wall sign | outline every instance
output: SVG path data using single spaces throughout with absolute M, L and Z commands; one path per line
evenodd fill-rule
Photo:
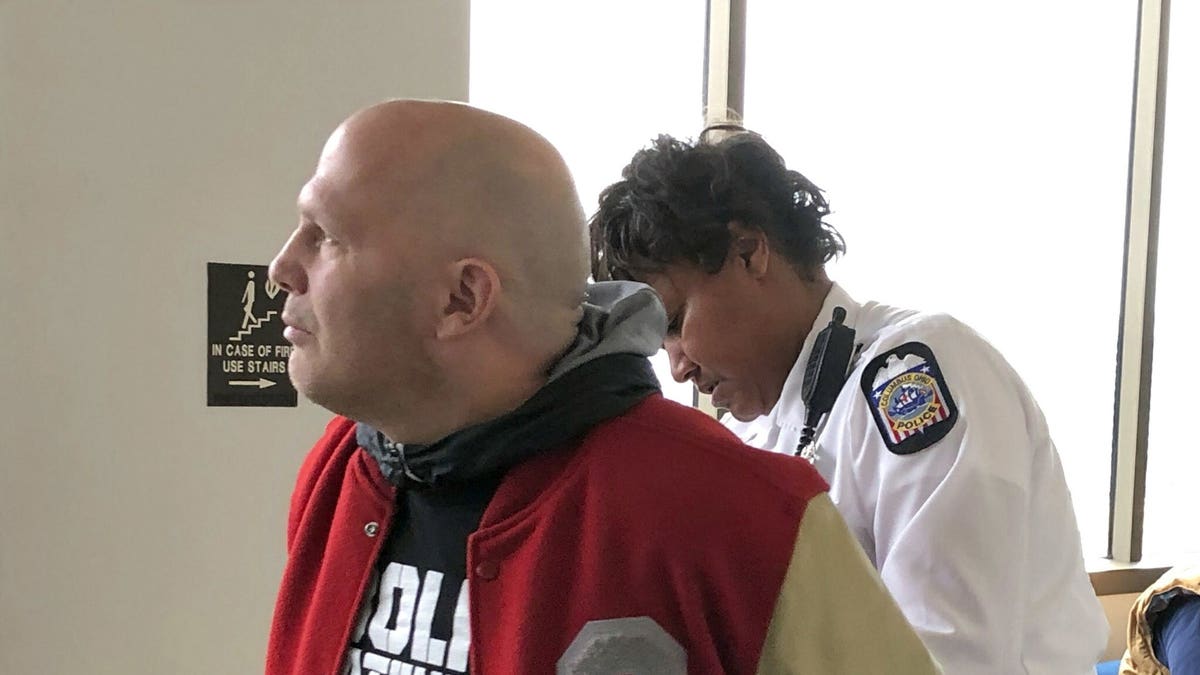
M 267 266 L 209 262 L 208 270 L 208 406 L 296 407 L 297 394 L 288 377 L 287 366 L 291 345 L 282 336 L 283 325 L 280 317 L 287 293 L 267 278 Z

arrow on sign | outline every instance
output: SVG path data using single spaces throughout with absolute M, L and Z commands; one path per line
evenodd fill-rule
M 229 384 L 235 386 L 256 386 L 261 389 L 267 388 L 275 385 L 278 383 L 264 378 L 261 378 L 256 381 L 253 380 L 249 381 L 229 381 Z

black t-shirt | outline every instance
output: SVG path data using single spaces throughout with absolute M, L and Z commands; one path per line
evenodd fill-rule
M 466 574 L 466 540 L 477 528 L 485 508 L 498 486 L 499 477 L 484 477 L 469 482 L 429 488 L 411 487 L 401 492 L 394 525 L 384 545 L 352 636 L 343 673 L 361 675 L 398 673 L 457 674 L 468 672 L 467 659 L 470 637 Z

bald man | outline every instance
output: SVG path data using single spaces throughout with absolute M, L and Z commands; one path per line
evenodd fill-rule
M 337 415 L 302 465 L 286 528 L 288 557 L 270 635 L 268 675 L 487 673 L 493 675 L 548 673 L 931 673 L 937 670 L 831 505 L 820 477 L 802 460 L 748 450 L 712 419 L 663 399 L 647 359 L 662 343 L 666 321 L 660 301 L 648 287 L 624 281 L 587 286 L 588 258 L 583 213 L 570 175 L 558 153 L 539 135 L 512 120 L 460 104 L 393 100 L 356 113 L 332 134 L 299 198 L 300 223 L 271 265 L 270 278 L 289 292 L 283 316 L 292 350 L 288 370 L 299 392 Z

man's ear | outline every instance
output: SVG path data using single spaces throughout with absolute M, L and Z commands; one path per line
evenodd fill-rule
M 480 326 L 486 321 L 498 303 L 501 287 L 499 276 L 494 266 L 487 261 L 477 258 L 466 258 L 453 262 L 448 271 L 450 281 L 449 292 L 443 296 L 436 333 L 438 338 L 451 338 L 463 335 Z
M 731 239 L 729 258 L 726 263 L 732 262 L 747 270 L 754 278 L 759 278 L 766 274 L 770 260 L 770 245 L 765 233 L 759 229 L 748 227 L 739 221 L 731 221 L 728 226 Z

